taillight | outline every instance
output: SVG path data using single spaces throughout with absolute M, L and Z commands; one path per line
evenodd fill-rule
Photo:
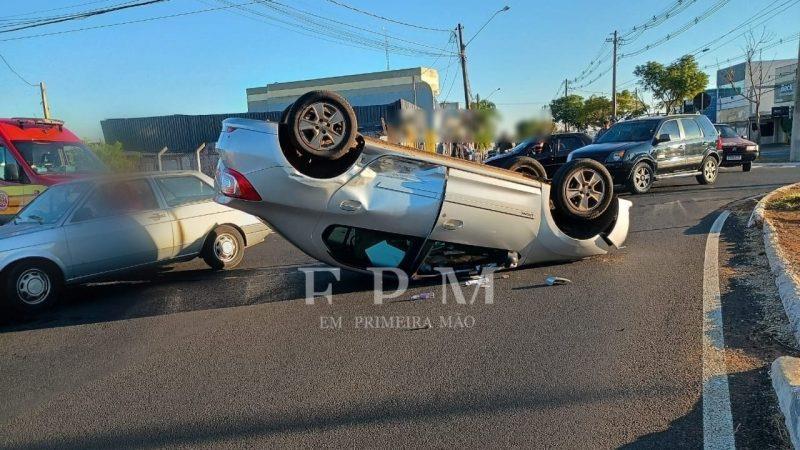
M 716 150 L 722 151 L 723 150 L 723 146 L 722 139 L 719 135 L 716 140 Z
M 218 175 L 217 183 L 222 194 L 229 197 L 252 201 L 261 201 L 262 199 L 250 182 L 239 172 L 229 168 L 224 168 Z

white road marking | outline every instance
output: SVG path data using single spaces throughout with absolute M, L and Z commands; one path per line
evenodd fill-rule
M 726 210 L 721 213 L 714 222 L 708 234 L 705 252 L 703 283 L 703 313 L 704 317 L 703 332 L 703 387 L 702 394 L 704 449 L 735 449 L 735 444 L 730 399 L 730 394 L 724 354 L 725 347 L 719 286 L 718 261 L 719 234 L 730 212 Z

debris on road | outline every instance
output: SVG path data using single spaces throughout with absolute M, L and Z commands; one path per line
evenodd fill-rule
M 419 294 L 415 294 L 411 296 L 411 300 L 424 300 L 431 299 L 435 297 L 435 294 L 432 292 L 426 292 Z
M 488 284 L 490 280 L 489 277 L 485 276 L 480 276 L 478 277 L 471 277 L 471 279 L 465 282 L 464 286 L 469 286 L 474 285 L 480 287 L 484 287 Z
M 566 278 L 550 276 L 551 277 L 547 277 L 545 281 L 548 286 L 561 285 L 568 284 L 572 283 L 572 281 Z

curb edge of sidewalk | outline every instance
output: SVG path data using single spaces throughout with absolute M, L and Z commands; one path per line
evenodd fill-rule
M 789 321 L 796 342 L 800 343 L 800 280 L 796 279 L 789 268 L 789 263 L 778 243 L 775 229 L 765 217 L 765 204 L 774 196 L 795 186 L 800 186 L 800 182 L 778 188 L 764 196 L 755 207 L 748 222 L 747 227 L 758 226 L 762 227 L 765 252 L 770 266 L 784 311 Z M 786 426 L 794 449 L 800 448 L 800 358 L 781 356 L 772 363 L 769 371 L 773 389 L 778 399 L 778 405 L 784 417 Z

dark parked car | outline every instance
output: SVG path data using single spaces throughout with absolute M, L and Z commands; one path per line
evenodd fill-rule
M 717 131 L 707 117 L 702 115 L 671 115 L 628 120 L 615 124 L 596 142 L 571 153 L 568 159 L 589 158 L 600 162 L 606 166 L 617 184 L 625 184 L 634 194 L 649 192 L 653 182 L 660 179 L 687 176 L 695 176 L 700 184 L 712 184 L 716 180 L 721 159 L 722 142 Z
M 542 137 L 535 137 L 527 139 L 505 153 L 499 154 L 486 160 L 486 164 L 522 173 L 530 176 L 550 179 L 565 162 L 570 152 L 589 144 L 593 141 L 589 136 L 583 133 L 560 133 Z
M 720 165 L 724 167 L 730 167 L 741 166 L 745 172 L 751 171 L 752 162 L 759 157 L 759 146 L 755 143 L 737 134 L 732 126 L 721 124 L 714 124 L 715 127 L 719 133 L 722 141 L 722 154 L 723 158 Z

